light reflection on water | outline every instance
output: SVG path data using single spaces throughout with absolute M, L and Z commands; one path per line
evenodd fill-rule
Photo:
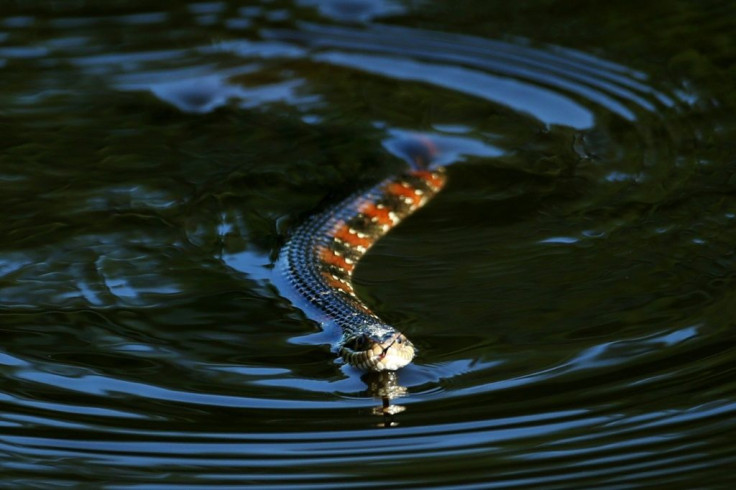
M 343 488 L 354 486 L 610 487 L 651 484 L 707 485 L 733 463 L 732 317 L 733 219 L 724 154 L 701 154 L 724 139 L 695 108 L 700 100 L 692 84 L 650 80 L 649 73 L 586 52 L 520 38 L 486 39 L 449 24 L 443 29 L 407 27 L 416 7 L 397 2 L 302 2 L 292 6 L 200 2 L 154 11 L 12 15 L 0 20 L 0 69 L 9 81 L 3 99 L 9 143 L 0 156 L 5 216 L 0 253 L 0 369 L 6 382 L 0 393 L 0 468 L 17 487 L 105 480 L 110 488 L 244 485 Z M 436 164 L 449 165 L 447 190 L 375 247 L 355 274 L 358 291 L 379 314 L 406 331 L 421 349 L 417 361 L 390 379 L 365 376 L 334 361 L 335 331 L 320 329 L 299 299 L 282 297 L 272 266 L 289 229 L 315 210 L 402 167 L 407 155 L 399 142 L 417 132 L 432 139 L 441 151 Z
M 558 94 L 503 77 L 499 77 L 453 66 L 446 66 L 396 58 L 389 58 L 356 54 L 345 54 L 337 52 L 327 52 L 314 57 L 315 61 L 353 68 L 405 81 L 421 81 L 435 84 L 441 87 L 479 97 L 491 102 L 510 106 L 514 110 L 523 113 L 530 113 L 546 124 L 561 124 L 580 129 L 591 128 L 593 121 L 592 114 L 586 109 L 577 105 L 571 100 Z

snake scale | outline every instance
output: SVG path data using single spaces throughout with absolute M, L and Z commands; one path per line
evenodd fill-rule
M 411 362 L 415 354 L 415 347 L 404 335 L 380 319 L 356 296 L 351 280 L 352 274 L 360 258 L 382 237 L 407 217 L 420 208 L 442 189 L 446 180 L 444 168 L 427 169 L 425 156 L 434 154 L 435 149 L 429 140 L 421 140 L 422 151 L 413 150 L 411 158 L 416 168 L 388 178 L 366 190 L 355 194 L 313 216 L 296 228 L 282 250 L 280 258 L 281 271 L 298 295 L 320 311 L 324 317 L 341 328 L 343 335 L 339 345 L 339 353 L 345 362 L 361 370 L 372 371 L 396 370 Z

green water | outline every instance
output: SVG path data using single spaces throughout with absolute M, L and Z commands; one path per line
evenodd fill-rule
M 336 488 L 386 486 L 406 488 L 725 488 L 736 460 L 735 421 L 736 207 L 735 191 L 736 11 L 729 2 L 439 2 L 297 0 L 290 2 L 7 2 L 0 6 L 0 241 L 0 487 L 29 488 L 86 485 L 105 488 Z M 397 374 L 406 394 L 392 401 L 405 409 L 389 421 L 375 415 L 374 381 L 338 363 L 330 344 L 336 341 L 275 286 L 273 266 L 290 231 L 313 212 L 404 168 L 396 139 L 417 132 L 438 142 L 449 185 L 434 200 L 377 244 L 356 269 L 355 289 L 373 310 L 408 334 L 421 351 L 415 362 Z

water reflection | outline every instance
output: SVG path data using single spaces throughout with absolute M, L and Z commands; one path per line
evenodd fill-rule
M 408 391 L 406 387 L 400 385 L 398 372 L 393 371 L 383 371 L 381 372 L 369 372 L 361 376 L 361 380 L 366 384 L 367 388 L 365 394 L 373 398 L 381 401 L 381 405 L 373 408 L 372 413 L 383 418 L 382 427 L 393 427 L 399 424 L 395 419 L 395 415 L 405 411 L 406 407 L 395 403 L 396 399 L 407 395 Z
M 313 7 L 318 8 L 320 13 L 339 22 L 365 22 L 382 17 L 386 17 L 403 14 L 407 11 L 406 7 L 396 0 L 297 0 L 298 5 Z
M 300 31 L 270 30 L 263 32 L 267 38 L 295 40 L 317 48 L 347 48 L 355 51 L 349 54 L 331 52 L 316 54 L 314 59 L 389 76 L 435 84 L 487 99 L 532 114 L 546 122 L 564 124 L 581 129 L 593 126 L 592 113 L 563 94 L 568 93 L 584 97 L 631 121 L 637 116 L 625 105 L 633 103 L 648 111 L 654 110 L 657 102 L 671 105 L 675 104 L 670 97 L 648 86 L 640 80 L 642 75 L 630 69 L 569 50 L 558 50 L 559 55 L 529 47 L 469 37 L 381 26 L 358 30 L 303 24 Z M 385 53 L 390 56 L 365 56 L 362 52 Z M 415 61 L 416 58 L 435 61 L 431 63 Z M 400 44 L 393 39 L 403 39 Z M 568 116 L 564 111 L 573 111 Z

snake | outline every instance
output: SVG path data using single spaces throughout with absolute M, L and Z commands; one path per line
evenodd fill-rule
M 409 216 L 422 207 L 444 187 L 446 180 L 445 167 L 429 168 L 428 162 L 437 149 L 428 138 L 413 140 L 406 150 L 412 167 L 384 179 L 371 187 L 352 194 L 347 198 L 314 214 L 295 229 L 281 250 L 279 258 L 281 273 L 302 299 L 319 311 L 323 321 L 335 324 L 342 330 L 342 339 L 337 343 L 339 356 L 348 364 L 362 371 L 377 372 L 398 370 L 411 362 L 417 352 L 416 346 L 402 333 L 381 319 L 357 296 L 352 281 L 352 275 L 359 261 L 376 242 Z

